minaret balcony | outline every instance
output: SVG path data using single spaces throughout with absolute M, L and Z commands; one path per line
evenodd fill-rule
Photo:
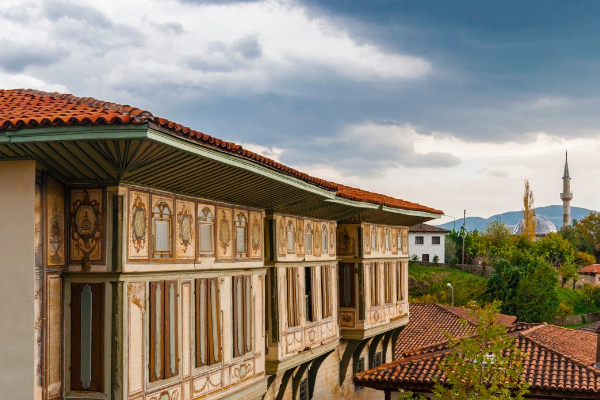
M 572 200 L 573 198 L 573 193 L 561 193 L 560 196 L 561 200 Z

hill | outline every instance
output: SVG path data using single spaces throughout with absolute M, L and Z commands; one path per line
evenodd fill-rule
M 522 211 L 512 211 L 494 215 L 488 218 L 474 217 L 466 217 L 466 226 L 469 231 L 486 229 L 485 228 L 490 221 L 498 220 L 504 222 L 511 230 L 522 218 Z M 550 206 L 540 207 L 536 208 L 536 214 L 547 218 L 555 224 L 558 230 L 562 225 L 562 205 L 552 205 Z M 571 207 L 571 218 L 579 220 L 588 215 L 592 210 L 579 207 Z M 454 220 L 437 226 L 446 229 L 452 230 L 454 226 Z M 456 219 L 456 229 L 458 230 L 462 224 L 462 219 Z

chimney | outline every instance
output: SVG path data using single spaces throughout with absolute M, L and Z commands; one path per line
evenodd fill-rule
M 596 360 L 595 367 L 596 368 L 600 369 L 600 323 L 596 331 L 597 337 Z

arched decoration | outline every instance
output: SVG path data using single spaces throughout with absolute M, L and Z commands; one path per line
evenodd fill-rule
M 277 229 L 277 237 L 278 249 L 278 253 L 281 257 L 286 255 L 286 232 L 285 219 L 284 217 L 280 217 L 278 218 Z
M 253 212 L 250 212 L 250 219 L 251 220 L 250 227 L 250 258 L 262 258 L 262 239 L 263 235 L 262 228 L 262 214 Z
M 248 247 L 247 242 L 247 221 L 246 216 L 242 213 L 238 213 L 234 219 L 235 229 L 235 252 L 236 258 L 247 258 L 247 251 Z
M 307 255 L 311 255 L 313 251 L 313 231 L 312 227 L 310 223 L 307 223 L 305 233 L 306 231 L 306 247 L 305 252 Z
M 319 228 L 319 224 L 315 222 L 315 227 L 313 233 L 313 254 L 317 257 L 321 255 L 321 232 Z
M 326 224 L 322 224 L 321 235 L 321 244 L 322 252 L 326 254 L 328 250 L 329 247 L 328 242 L 328 228 Z
M 214 215 L 211 209 L 207 207 L 203 207 L 199 212 L 198 219 L 198 232 L 199 240 L 198 238 L 199 254 L 201 255 L 208 256 L 212 256 L 214 253 Z
M 305 242 L 304 231 L 304 220 L 298 218 L 297 223 L 296 232 L 296 236 L 297 254 L 299 255 L 303 255 L 304 253 Z
M 287 249 L 287 253 L 290 254 L 295 254 L 296 248 L 296 235 L 294 223 L 291 219 L 287 224 L 286 237 Z
M 365 253 L 369 254 L 371 250 L 371 241 L 370 232 L 371 232 L 369 224 L 364 227 L 364 243 Z
M 162 199 L 154 203 L 153 212 L 153 258 L 157 259 L 166 258 L 172 258 L 172 221 L 173 213 L 171 207 L 173 206 Z
M 372 251 L 376 251 L 377 249 L 377 227 L 373 226 L 371 228 L 371 249 Z
M 398 250 L 398 230 L 396 229 L 392 229 L 391 232 L 391 238 L 392 252 L 393 254 L 397 254 Z
M 386 246 L 385 239 L 385 229 L 382 228 L 380 231 L 380 244 L 379 242 L 381 252 L 385 252 L 387 248 Z
M 391 239 L 391 230 L 388 228 L 386 228 L 385 231 L 385 251 L 391 251 L 392 246 Z
M 330 224 L 329 235 L 329 252 L 331 256 L 335 255 L 336 232 L 335 226 L 334 224 Z

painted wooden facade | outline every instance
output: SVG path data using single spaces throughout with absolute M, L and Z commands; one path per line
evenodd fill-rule
M 437 210 L 391 207 L 381 200 L 361 200 L 369 192 L 358 192 L 262 162 L 182 138 L 155 122 L 134 123 L 0 129 L 0 199 L 11 206 L 0 211 L 2 235 L 18 238 L 0 243 L 0 267 L 13 284 L 1 286 L 10 301 L 0 309 L 0 317 L 14 319 L 16 304 L 27 322 L 15 323 L 15 329 L 0 330 L 0 353 L 11 367 L 0 366 L 0 397 L 46 400 L 69 399 L 186 400 L 234 398 L 252 399 L 367 398 L 371 395 L 354 388 L 349 378 L 354 372 L 391 358 L 394 336 L 408 320 L 406 227 L 439 216 Z M 19 243 L 27 243 L 27 249 L 19 249 Z

